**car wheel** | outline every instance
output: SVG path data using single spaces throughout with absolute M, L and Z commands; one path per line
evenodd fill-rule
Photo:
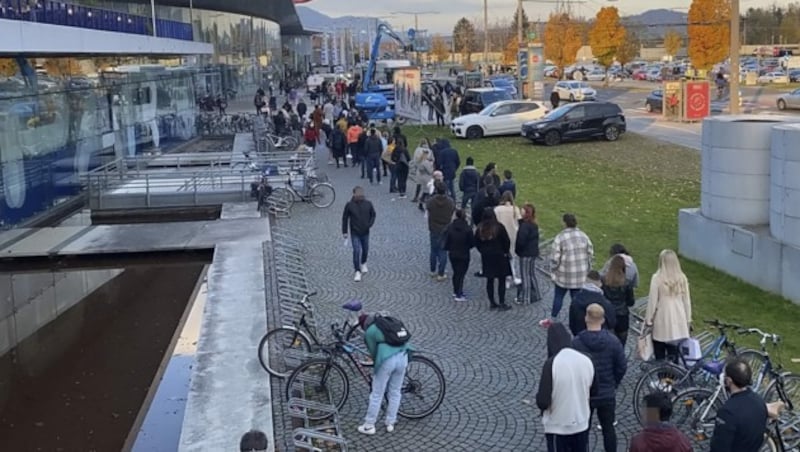
M 779 99 L 777 103 L 777 106 L 779 110 L 785 110 L 786 108 L 786 104 L 784 100 L 783 99 Z
M 569 98 L 570 102 L 575 102 L 575 99 L 574 94 L 570 94 Z
M 648 113 L 652 113 L 653 111 L 653 105 L 646 101 L 645 108 Z
M 619 128 L 614 125 L 610 125 L 605 128 L 604 132 L 604 136 L 607 141 L 616 141 L 619 137 L 620 133 L 619 132 Z
M 559 132 L 555 130 L 550 130 L 552 131 L 547 132 L 544 137 L 544 141 L 547 146 L 553 146 L 558 145 L 561 141 L 561 136 Z
M 483 130 L 478 126 L 472 126 L 467 129 L 466 134 L 466 138 L 469 139 L 478 139 L 482 137 L 483 135 Z

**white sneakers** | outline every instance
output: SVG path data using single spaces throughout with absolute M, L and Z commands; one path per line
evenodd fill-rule
M 392 433 L 394 430 L 394 425 L 390 424 L 386 425 L 386 430 L 388 433 Z
M 360 265 L 360 271 L 363 275 L 364 274 L 368 273 L 368 268 L 366 263 Z
M 376 434 L 376 429 L 374 425 L 366 424 L 362 424 L 356 429 L 361 433 L 367 435 L 372 435 Z M 394 424 L 386 424 L 386 431 L 391 434 L 394 430 Z
M 356 271 L 354 277 L 354 281 L 356 282 L 360 282 L 362 279 L 362 274 L 360 271 Z
M 360 270 L 355 272 L 354 279 L 354 281 L 359 282 L 362 280 L 362 276 L 368 272 L 368 269 L 366 264 L 361 264 L 360 266 Z

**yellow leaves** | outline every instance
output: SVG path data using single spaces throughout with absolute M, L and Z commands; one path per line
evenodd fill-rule
M 552 13 L 545 27 L 544 38 L 545 45 L 544 50 L 544 57 L 554 63 L 557 67 L 562 68 L 576 62 L 577 53 L 582 44 L 581 39 L 581 28 L 577 22 L 567 13 Z
M 512 65 L 516 63 L 518 52 L 519 45 L 516 36 L 511 36 L 505 46 L 503 52 L 503 64 L 508 65 Z
M 683 40 L 680 34 L 673 30 L 668 30 L 664 37 L 664 46 L 666 54 L 670 56 L 675 57 L 680 49 L 683 45 Z
M 4 76 L 8 77 L 13 76 L 17 73 L 17 68 L 18 68 L 17 64 L 13 59 L 9 58 L 0 58 L 0 76 Z
M 726 59 L 729 53 L 730 45 L 730 0 L 693 0 L 688 15 L 688 34 L 689 38 L 688 53 L 694 67 L 701 70 L 707 70 Z
M 439 64 L 447 60 L 450 55 L 450 50 L 441 35 L 437 34 L 432 38 L 431 49 L 431 53 L 436 59 Z
M 592 49 L 592 53 L 601 65 L 608 67 L 614 60 L 619 48 L 622 47 L 626 39 L 626 30 L 621 23 L 618 11 L 616 7 L 604 7 L 597 13 L 594 25 L 589 32 L 589 43 Z

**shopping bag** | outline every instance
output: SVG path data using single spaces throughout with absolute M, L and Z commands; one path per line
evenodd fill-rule
M 636 349 L 638 358 L 644 361 L 648 361 L 652 359 L 654 355 L 654 350 L 652 334 L 652 327 L 644 327 L 643 331 L 637 340 L 637 349 Z

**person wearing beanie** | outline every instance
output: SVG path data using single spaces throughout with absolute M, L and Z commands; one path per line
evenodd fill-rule
M 400 346 L 394 346 L 386 343 L 384 334 L 375 322 L 375 314 L 360 314 L 359 319 L 359 324 L 364 331 L 364 336 L 367 349 L 374 362 L 373 369 L 372 389 L 370 393 L 367 411 L 364 419 L 364 423 L 357 428 L 359 432 L 366 435 L 373 435 L 377 432 L 375 426 L 384 397 L 388 401 L 385 413 L 385 426 L 388 433 L 393 432 L 397 421 L 397 415 L 402 395 L 401 391 L 408 363 L 408 355 L 413 349 L 408 342 Z

